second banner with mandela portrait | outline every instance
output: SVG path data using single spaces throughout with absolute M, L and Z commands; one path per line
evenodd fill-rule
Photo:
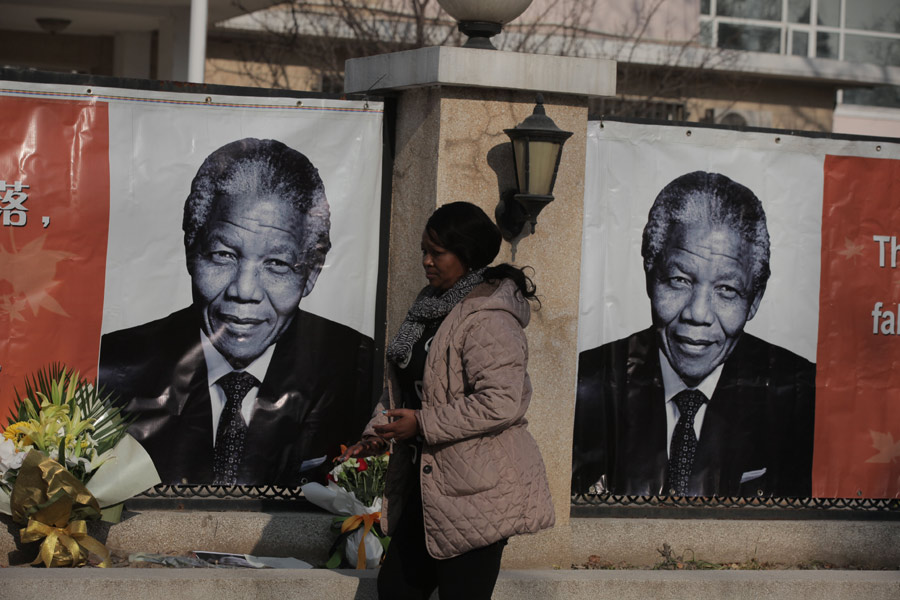
M 890 498 L 900 494 L 900 387 L 890 374 L 900 355 L 895 267 L 900 223 L 895 211 L 900 145 L 874 140 L 837 140 L 769 133 L 609 122 L 589 128 L 579 332 L 578 386 L 573 447 L 573 493 L 595 492 L 646 496 L 817 497 Z

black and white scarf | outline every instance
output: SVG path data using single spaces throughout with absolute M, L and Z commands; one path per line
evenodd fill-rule
M 397 333 L 388 346 L 387 351 L 387 358 L 396 364 L 404 364 L 411 354 L 414 344 L 419 340 L 428 324 L 442 319 L 483 280 L 483 274 L 486 268 L 469 271 L 448 290 L 444 291 L 428 286 L 420 293 L 409 310 Z

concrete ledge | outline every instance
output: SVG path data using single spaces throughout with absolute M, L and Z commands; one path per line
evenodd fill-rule
M 592 554 L 615 563 L 622 562 L 632 565 L 654 565 L 662 559 L 657 549 L 668 543 L 676 555 L 722 563 L 743 562 L 754 558 L 759 561 L 793 565 L 814 561 L 823 561 L 842 567 L 852 566 L 875 569 L 900 567 L 900 520 L 823 520 L 811 519 L 793 520 L 739 519 L 597 518 L 574 518 L 570 520 L 572 533 L 572 552 L 574 560 L 583 562 Z
M 121 522 L 114 525 L 97 522 L 88 522 L 88 533 L 104 543 L 110 551 L 123 556 L 138 552 L 153 553 L 187 553 L 196 550 L 250 554 L 258 556 L 289 556 L 299 558 L 313 564 L 324 564 L 335 535 L 330 528 L 333 516 L 322 512 L 272 512 L 148 510 L 140 512 L 126 512 Z M 18 528 L 7 515 L 1 515 L 6 531 L 0 531 L 0 565 L 19 564 L 26 560 L 17 549 Z M 33 548 L 27 561 L 34 557 L 37 551 Z
M 430 47 L 348 60 L 345 64 L 345 93 L 381 92 L 415 87 L 440 85 L 551 92 L 587 96 L 610 96 L 615 94 L 616 74 L 616 61 L 593 58 L 578 58 L 496 51 L 454 47 Z
M 819 600 L 896 600 L 900 595 L 900 573 L 884 571 L 704 571 L 681 572 L 661 571 L 539 571 L 502 571 L 493 596 L 494 600 L 558 599 L 573 600 L 661 600 L 690 599 L 770 600 L 808 598 Z M 138 599 L 163 596 L 169 600 L 206 598 L 221 600 L 312 598 L 376 600 L 375 572 L 310 570 L 142 569 L 57 569 L 10 568 L 3 571 L 3 587 L 18 600 L 44 600 L 49 597 L 64 597 L 68 600 Z
M 715 562 L 742 562 L 754 558 L 761 562 L 774 562 L 789 565 L 813 561 L 825 561 L 837 566 L 873 569 L 900 567 L 900 520 L 842 520 L 688 519 L 619 517 L 615 518 L 572 518 L 570 522 L 572 560 L 581 565 L 592 554 L 604 560 L 636 566 L 651 566 L 662 560 L 657 550 L 668 542 L 675 554 Z M 89 524 L 89 533 L 120 556 L 139 552 L 156 553 L 186 553 L 197 550 L 244 553 L 259 556 L 292 556 L 314 564 L 324 564 L 335 535 L 330 528 L 332 516 L 323 512 L 270 512 L 148 510 L 140 512 L 126 512 L 122 522 L 113 526 L 94 522 Z M 18 528 L 6 515 L 1 521 L 7 527 L 0 529 L 0 566 L 21 564 L 34 558 L 36 548 L 24 553 L 17 548 Z M 521 536 L 513 539 L 506 553 L 504 564 L 508 569 L 525 567 L 519 556 L 529 543 L 539 543 L 537 537 Z M 561 556 L 561 564 L 535 565 L 547 568 L 569 569 L 570 564 Z

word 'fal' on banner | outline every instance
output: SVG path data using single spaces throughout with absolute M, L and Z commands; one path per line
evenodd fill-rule
M 872 312 L 873 322 L 872 334 L 877 335 L 900 335 L 900 327 L 897 326 L 900 324 L 900 304 L 895 305 L 896 313 L 889 310 L 885 311 L 883 302 L 876 302 Z

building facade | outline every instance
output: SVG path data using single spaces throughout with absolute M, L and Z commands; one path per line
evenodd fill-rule
M 900 4 L 895 0 L 538 0 L 494 40 L 505 50 L 611 58 L 618 62 L 617 97 L 592 100 L 591 117 L 616 116 L 717 123 L 729 125 L 900 137 Z M 243 3 L 244 10 L 226 0 L 193 0 L 208 3 L 205 82 L 332 92 L 343 90 L 342 65 L 347 58 L 430 45 L 459 45 L 465 39 L 433 0 L 423 14 L 413 12 L 410 0 L 367 0 L 348 13 L 343 0 L 296 1 L 276 4 L 263 0 Z M 0 0 L 0 66 L 167 80 L 186 80 L 192 0 L 113 0 L 61 6 L 56 0 Z

